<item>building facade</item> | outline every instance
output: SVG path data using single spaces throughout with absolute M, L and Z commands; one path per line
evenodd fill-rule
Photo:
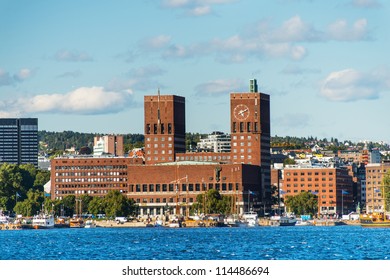
M 111 190 L 117 190 L 124 194 L 128 193 L 128 166 L 134 164 L 142 164 L 142 159 L 119 157 L 100 157 L 96 158 L 90 157 L 64 157 L 51 159 L 51 199 L 62 199 L 68 195 L 80 195 L 87 194 L 91 196 L 98 196 L 103 197 Z
M 0 121 L 0 163 L 23 164 L 32 164 L 38 168 L 38 118 L 2 118 Z
M 307 168 L 286 167 L 283 171 L 283 186 L 284 196 L 295 196 L 302 192 L 310 192 L 318 196 L 318 214 L 324 215 L 347 214 L 354 210 L 353 197 L 353 185 L 352 178 L 348 173 L 347 169 L 331 167 L 315 167 Z
M 208 135 L 207 138 L 200 139 L 200 141 L 197 145 L 197 149 L 201 151 L 220 153 L 230 153 L 231 149 L 231 139 L 230 135 L 226 134 L 225 133 L 216 131 Z
M 107 135 L 103 136 L 100 136 L 94 137 L 94 146 L 93 150 L 94 155 L 99 156 L 106 154 L 109 154 L 113 156 L 120 156 L 118 157 L 124 156 L 123 135 Z
M 175 162 L 176 153 L 184 153 L 186 149 L 185 146 L 185 98 L 180 96 L 170 95 L 160 95 L 159 92 L 157 96 L 144 96 L 144 118 L 145 122 L 144 126 L 145 142 L 145 160 L 146 164 L 153 164 L 167 162 Z
M 384 212 L 384 201 L 383 197 L 384 193 L 383 179 L 385 174 L 390 170 L 390 163 L 387 162 L 383 163 L 367 164 L 366 167 L 366 209 L 365 209 L 367 213 L 380 212 Z
M 214 162 L 205 163 L 183 162 L 175 162 L 158 165 L 147 165 L 129 166 L 129 184 L 128 197 L 133 199 L 140 205 L 140 215 L 161 215 L 168 208 L 172 209 L 174 214 L 178 214 L 185 215 L 191 205 L 195 202 L 198 195 L 206 192 L 211 189 L 216 189 L 223 195 L 227 195 L 232 197 L 232 213 L 240 214 L 251 209 L 256 208 L 257 201 L 253 193 L 260 188 L 260 166 L 240 164 L 221 164 Z M 207 213 L 207 209 L 199 209 L 198 214 L 203 213 Z
M 238 163 L 251 164 L 261 166 L 261 185 L 264 186 L 261 194 L 263 203 L 270 204 L 271 194 L 271 168 L 270 164 L 271 160 L 270 145 L 270 96 L 266 94 L 257 92 L 257 84 L 256 80 L 251 80 L 250 85 L 251 92 L 245 93 L 231 93 L 230 97 L 231 123 L 231 157 L 232 163 Z
M 231 107 L 237 127 L 246 128 L 234 132 L 235 139 L 230 141 L 240 148 L 234 152 L 217 153 L 215 152 L 185 153 L 185 97 L 170 95 L 144 96 L 144 127 L 145 139 L 144 158 L 137 157 L 131 158 L 83 158 L 65 159 L 61 158 L 53 160 L 51 178 L 52 198 L 60 199 L 67 195 L 75 195 L 86 194 L 104 196 L 109 190 L 116 189 L 133 199 L 139 204 L 140 214 L 145 215 L 149 214 L 156 215 L 163 213 L 164 207 L 173 208 L 173 214 L 183 214 L 187 212 L 189 206 L 196 201 L 196 196 L 210 189 L 217 189 L 222 194 L 233 196 L 232 211 L 240 214 L 251 209 L 258 212 L 266 208 L 266 194 L 270 189 L 270 135 L 269 96 L 255 92 L 241 94 L 231 94 Z M 241 125 L 238 121 L 242 114 L 248 114 L 244 109 L 234 109 L 243 103 L 253 112 L 253 116 L 245 117 L 245 125 Z

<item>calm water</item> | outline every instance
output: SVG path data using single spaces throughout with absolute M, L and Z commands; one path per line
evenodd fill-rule
M 181 229 L 163 228 L 109 228 L 75 229 L 29 230 L 13 231 L 0 231 L 0 260 L 154 260 L 203 260 L 207 259 L 214 260 L 323 260 L 383 260 L 390 259 L 390 229 L 365 229 L 358 226 L 338 226 L 336 227 L 268 227 L 246 228 L 185 228 Z

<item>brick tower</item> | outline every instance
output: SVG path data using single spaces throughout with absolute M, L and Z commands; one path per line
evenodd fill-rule
M 270 195 L 270 107 L 270 96 L 266 94 L 257 92 L 257 81 L 254 79 L 250 81 L 250 88 L 249 92 L 243 93 L 231 93 L 230 97 L 231 105 L 231 159 L 232 163 L 241 163 L 261 166 L 262 194 L 263 203 Z
M 185 98 L 180 96 L 170 95 L 161 95 L 158 91 L 158 95 L 148 96 L 144 96 L 144 113 L 145 123 L 144 131 L 145 137 L 145 158 L 146 164 L 153 164 L 167 162 L 175 162 L 175 153 L 181 153 L 185 152 Z

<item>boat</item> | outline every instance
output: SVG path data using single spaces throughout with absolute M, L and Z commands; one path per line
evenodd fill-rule
M 255 212 L 253 211 L 249 211 L 251 212 L 245 212 L 242 216 L 243 224 L 249 227 L 253 227 L 258 226 L 258 214 Z
M 74 214 L 72 218 L 69 220 L 69 224 L 70 228 L 84 228 L 85 225 L 84 220 L 81 215 L 82 209 L 82 200 L 76 198 L 75 203 L 76 214 Z
M 362 227 L 369 228 L 386 228 L 390 227 L 390 220 L 388 216 L 383 213 L 375 213 L 377 212 L 370 214 L 361 214 L 360 217 L 360 223 Z
M 8 216 L 3 214 L 3 213 L 0 209 L 0 230 L 17 230 L 22 229 L 22 226 L 19 220 L 16 220 L 12 221 L 12 219 Z
M 83 227 L 88 228 L 96 228 L 96 224 L 92 219 L 88 219 L 85 223 L 85 226 Z
M 80 217 L 76 216 L 75 216 L 69 220 L 69 227 L 72 228 L 83 228 L 85 226 L 84 219 Z
M 55 223 L 54 227 L 59 228 L 69 228 L 69 221 L 64 217 L 57 217 L 56 221 L 55 219 Z
M 224 222 L 225 226 L 230 227 L 238 227 L 243 223 L 241 223 L 239 218 L 238 215 L 234 214 L 230 215 L 228 215 L 224 220 Z
M 181 220 L 177 217 L 176 216 L 172 217 L 169 221 L 168 227 L 169 226 L 171 228 L 177 228 L 182 227 L 182 225 Z
M 32 224 L 32 228 L 37 229 L 49 229 L 54 228 L 55 223 L 54 218 L 54 217 L 52 214 L 40 213 L 34 216 L 33 215 Z
M 294 215 L 290 215 L 284 216 L 275 215 L 270 218 L 270 225 L 273 226 L 295 226 L 297 221 L 297 220 Z
M 298 217 L 295 225 L 296 226 L 311 226 L 313 225 L 310 221 L 302 219 L 303 218 L 299 218 L 298 220 Z

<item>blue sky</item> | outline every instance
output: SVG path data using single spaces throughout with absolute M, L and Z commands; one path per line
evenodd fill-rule
M 387 116 L 390 106 L 390 42 L 389 29 L 390 23 L 389 2 L 378 0 L 341 0 L 337 1 L 303 0 L 159 0 L 132 1 L 124 0 L 106 1 L 0 0 L 0 117 L 39 117 L 39 130 L 58 131 L 70 130 L 82 132 L 111 133 L 143 133 L 143 96 L 158 93 L 186 96 L 186 131 L 208 133 L 216 130 L 229 132 L 229 93 L 234 92 L 248 92 L 250 78 L 257 78 L 260 91 L 271 95 L 271 135 L 314 136 L 320 138 L 336 137 L 340 140 L 366 140 L 390 142 L 389 132 L 390 120 Z

